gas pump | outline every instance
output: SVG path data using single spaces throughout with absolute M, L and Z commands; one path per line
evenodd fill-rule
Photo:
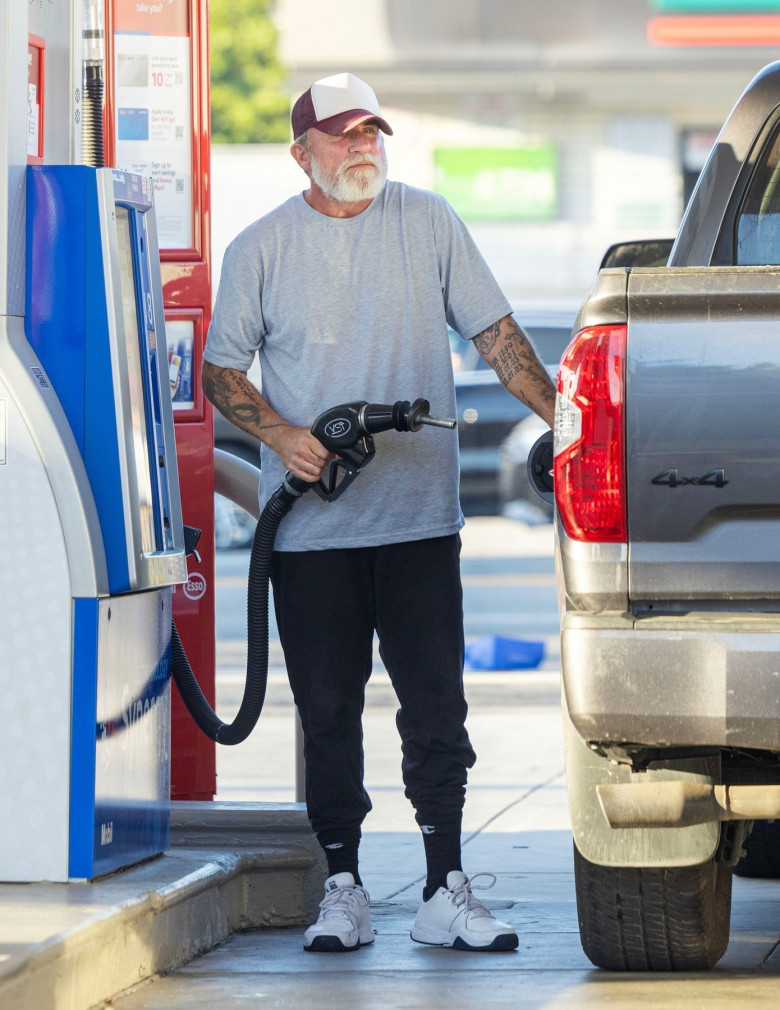
M 8 114 L 0 127 L 0 531 L 0 610 L 3 616 L 0 650 L 0 682 L 10 719 L 0 739 L 4 825 L 0 838 L 0 881 L 90 879 L 157 854 L 169 845 L 170 761 L 170 647 L 173 589 L 188 580 L 178 482 L 157 232 L 151 181 L 140 175 L 80 165 L 83 81 L 101 81 L 98 71 L 85 75 L 83 24 L 91 24 L 80 3 L 32 7 L 22 0 L 0 0 L 4 27 L 0 102 Z
M 27 169 L 27 287 L 25 325 L 31 371 L 41 387 L 55 391 L 79 457 L 69 461 L 88 481 L 82 492 L 100 577 L 89 594 L 70 593 L 69 615 L 62 600 L 63 623 L 56 631 L 71 642 L 59 671 L 46 671 L 64 703 L 58 719 L 70 727 L 27 771 L 39 783 L 63 767 L 69 768 L 67 815 L 61 833 L 68 849 L 54 845 L 40 868 L 24 870 L 21 879 L 92 878 L 165 850 L 169 844 L 170 678 L 171 587 L 187 580 L 166 353 L 159 362 L 158 344 L 164 334 L 159 265 L 151 190 L 147 180 L 109 169 L 43 165 Z M 28 444 L 39 439 L 34 419 L 27 417 L 16 387 L 11 381 L 5 389 L 11 409 L 4 479 L 19 482 L 20 468 L 37 466 Z M 16 711 L 23 725 L 34 726 L 39 699 L 32 683 L 43 671 L 32 669 L 32 681 L 13 690 Z M 21 625 L 40 622 L 41 613 L 14 594 L 9 601 L 12 621 Z M 4 861 L 0 852 L 1 879 L 19 879 L 19 863 Z M 67 530 L 61 529 L 69 564 L 83 564 L 67 542 Z M 7 835 L 23 837 L 24 829 L 14 817 L 7 822 Z M 19 449 L 27 428 L 27 453 Z M 2 494 L 0 511 L 10 505 Z

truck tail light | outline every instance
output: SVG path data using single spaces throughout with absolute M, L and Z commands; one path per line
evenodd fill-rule
M 624 413 L 625 367 L 627 328 L 624 324 L 586 328 L 576 335 L 564 353 L 559 372 L 555 417 L 554 462 L 554 484 L 557 509 L 567 535 L 574 540 L 592 542 L 623 542 L 627 540 Z

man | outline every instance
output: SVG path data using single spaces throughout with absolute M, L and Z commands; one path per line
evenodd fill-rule
M 329 463 L 329 453 L 308 429 L 319 412 L 343 402 L 427 398 L 433 415 L 453 416 L 455 401 L 447 325 L 473 339 L 507 388 L 553 425 L 553 385 L 462 223 L 442 197 L 388 181 L 383 136 L 393 134 L 370 87 L 352 74 L 340 74 L 316 82 L 295 102 L 291 154 L 309 179 L 309 188 L 248 227 L 228 248 L 204 358 L 203 387 L 208 397 L 227 418 L 262 441 L 262 505 L 288 471 L 315 482 Z M 463 524 L 458 495 L 457 442 L 451 431 L 426 427 L 416 435 L 378 434 L 374 461 L 336 504 L 326 504 L 313 494 L 305 495 L 279 527 L 272 564 L 274 604 L 290 682 L 303 727 L 307 810 L 330 871 L 318 921 L 305 932 L 304 948 L 313 951 L 350 951 L 373 941 L 369 904 L 357 867 L 361 825 L 372 806 L 363 785 L 362 712 L 376 630 L 382 658 L 401 704 L 396 719 L 402 743 L 404 784 L 423 835 L 428 878 L 410 936 L 416 941 L 467 950 L 516 949 L 518 935 L 476 899 L 461 864 L 460 832 L 467 771 L 476 760 L 464 725 L 462 593 L 459 570 L 459 531 Z M 261 393 L 245 377 L 257 352 L 261 363 Z

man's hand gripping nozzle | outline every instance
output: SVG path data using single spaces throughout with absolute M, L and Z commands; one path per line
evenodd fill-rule
M 318 416 L 312 425 L 311 432 L 336 457 L 331 463 L 326 476 L 314 483 L 307 482 L 287 472 L 283 483 L 275 494 L 284 490 L 295 498 L 312 489 L 325 501 L 331 502 L 337 499 L 373 457 L 375 452 L 373 434 L 391 429 L 416 432 L 424 425 L 454 429 L 457 423 L 454 419 L 430 417 L 430 403 L 424 399 L 417 399 L 412 403 L 400 400 L 392 404 L 373 404 L 366 401 L 355 401 L 334 406 Z

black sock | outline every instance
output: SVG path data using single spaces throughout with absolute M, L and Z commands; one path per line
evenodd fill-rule
M 358 870 L 358 850 L 361 837 L 360 828 L 334 829 L 317 833 L 317 840 L 325 852 L 328 868 L 328 875 L 332 876 L 338 873 L 347 872 L 352 874 L 356 884 L 363 885 Z
M 421 824 L 427 867 L 426 884 L 423 893 L 424 900 L 429 900 L 439 887 L 446 887 L 447 876 L 450 871 L 462 869 L 460 836 L 461 832 L 461 822 L 459 817 L 457 821 L 441 822 L 434 824 Z

